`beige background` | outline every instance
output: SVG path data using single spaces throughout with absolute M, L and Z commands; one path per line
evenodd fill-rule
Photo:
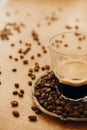
M 9 41 L 2 41 L 0 38 L 0 70 L 2 71 L 2 75 L 0 75 L 0 79 L 2 83 L 0 87 L 0 130 L 53 130 L 65 130 L 63 129 L 70 130 L 86 130 L 87 128 L 87 123 L 81 122 L 82 123 L 76 122 L 62 122 L 58 119 L 50 117 L 44 114 L 36 116 L 38 117 L 38 121 L 34 123 L 28 121 L 27 115 L 33 115 L 34 113 L 31 109 L 31 107 L 33 103 L 31 91 L 31 87 L 28 86 L 27 82 L 30 80 L 27 74 L 29 68 L 33 67 L 34 63 L 38 61 L 41 66 L 47 64 L 51 65 L 50 60 L 49 51 L 46 55 L 45 53 L 41 58 L 36 57 L 34 61 L 33 62 L 30 58 L 31 55 L 35 55 L 35 57 L 38 52 L 42 53 L 40 47 L 38 47 L 32 39 L 31 35 L 31 31 L 34 30 L 39 34 L 40 42 L 41 40 L 42 45 L 45 45 L 47 49 L 48 39 L 52 36 L 57 33 L 60 33 L 66 31 L 72 31 L 65 28 L 66 25 L 72 26 L 72 30 L 75 30 L 74 26 L 78 25 L 80 31 L 87 32 L 87 1 L 85 0 L 10 0 L 6 6 L 5 7 L 1 7 L 0 12 L 0 30 L 3 29 L 4 25 L 8 22 L 15 22 L 19 23 L 22 22 L 26 24 L 26 27 L 22 29 L 22 33 L 18 34 L 19 33 L 14 32 Z M 19 45 L 18 41 L 22 38 L 23 42 L 23 43 L 28 42 L 32 44 L 32 51 L 24 58 L 29 60 L 29 65 L 24 66 L 21 60 L 17 62 L 14 61 L 9 59 L 8 56 L 11 55 L 14 57 L 19 57 L 18 53 L 17 52 L 19 48 L 25 49 L 25 44 Z M 20 88 L 22 88 L 25 90 L 25 94 L 23 99 L 17 97 L 12 95 L 12 92 L 15 90 L 14 85 L 15 81 L 20 83 Z M 13 109 L 10 104 L 11 100 L 16 100 L 19 102 L 19 106 L 17 109 L 20 113 L 20 117 L 18 118 L 14 118 L 12 114 Z M 48 25 L 50 21 L 45 19 L 46 17 L 50 17 L 54 12 L 56 17 L 58 17 L 58 20 L 54 21 L 51 22 L 51 25 Z M 45 73 L 46 72 L 39 71 L 39 73 L 36 73 L 37 77 Z M 15 67 L 19 70 L 15 73 L 12 73 L 12 68 L 14 68 Z M 12 43 L 16 44 L 14 45 L 16 46 L 12 48 L 10 45 Z M 10 16 L 6 16 L 6 12 L 10 12 Z M 40 27 L 37 26 L 37 24 L 40 24 Z M 78 21 L 79 18 L 79 23 Z M 34 86 L 34 81 L 33 84 Z

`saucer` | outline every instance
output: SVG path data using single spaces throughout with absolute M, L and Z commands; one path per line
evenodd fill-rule
M 61 94 L 58 88 L 57 79 L 54 73 L 52 72 L 54 71 L 51 71 L 44 75 L 39 78 L 35 83 L 34 87 L 32 87 L 32 93 L 33 99 L 35 103 L 40 110 L 46 114 L 50 116 L 56 117 L 60 119 L 65 121 L 69 120 L 74 121 L 87 121 L 87 96 L 86 96 L 83 98 L 78 99 L 74 99 L 68 98 Z

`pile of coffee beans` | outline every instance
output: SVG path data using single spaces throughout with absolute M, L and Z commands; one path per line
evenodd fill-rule
M 62 95 L 58 89 L 58 81 L 54 73 L 52 71 L 50 72 L 49 72 L 45 75 L 40 78 L 36 83 L 35 86 L 35 90 L 34 95 L 37 99 L 39 103 L 42 107 L 48 111 L 49 111 L 65 118 L 69 117 L 76 118 L 87 118 L 87 101 L 82 99 L 77 100 L 73 100 L 68 98 L 66 98 Z

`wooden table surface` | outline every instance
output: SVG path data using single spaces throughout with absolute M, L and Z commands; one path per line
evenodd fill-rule
M 7 4 L 6 6 L 0 7 L 0 84 L 1 82 L 0 89 L 0 130 L 55 130 L 65 130 L 63 129 L 70 130 L 87 130 L 87 122 L 73 122 L 71 121 L 63 122 L 56 118 L 54 118 L 44 114 L 38 115 L 34 114 L 36 113 L 30 109 L 33 104 L 31 89 L 38 77 L 46 73 L 48 71 L 40 69 L 46 65 L 50 65 L 51 67 L 51 62 L 49 53 L 47 45 L 48 45 L 49 38 L 57 33 L 61 33 L 65 31 L 75 31 L 77 26 L 79 27 L 79 31 L 87 32 L 87 1 L 85 0 L 10 0 Z M 31 80 L 32 79 L 28 76 L 28 72 L 30 68 L 34 68 L 36 62 L 40 63 L 39 64 L 40 68 L 39 72 L 35 72 L 33 73 L 37 76 L 35 80 Z M 23 98 L 16 96 L 18 95 L 13 95 L 13 91 L 20 91 L 20 89 L 23 89 L 25 93 Z M 27 119 L 29 115 L 35 115 L 37 116 L 37 121 L 35 122 L 31 122 Z M 19 105 L 18 107 L 13 108 L 10 103 L 14 100 L 18 101 Z M 26 54 L 21 54 L 18 52 L 21 48 L 23 52 L 29 47 L 32 49 Z M 18 118 L 14 117 L 12 113 L 15 110 L 19 111 L 20 115 Z M 35 32 L 36 35 L 38 35 L 38 40 L 35 40 L 33 36 L 32 37 L 32 32 Z M 10 31 L 11 35 L 10 35 L 4 31 L 4 28 L 8 28 Z M 19 89 L 15 88 L 14 84 L 19 82 L 20 87 Z M 47 53 L 44 53 L 42 47 L 45 46 Z M 28 81 L 32 81 L 32 86 L 29 86 Z M 28 64 L 24 64 L 24 60 L 28 60 Z M 12 69 L 15 69 L 16 67 L 17 71 L 13 73 Z M 2 32 L 3 33 L 7 34 L 5 35 L 3 40 Z M 38 53 L 42 54 L 40 55 L 42 56 L 38 56 Z M 20 57 L 24 56 L 24 59 L 21 58 Z M 13 56 L 10 59 L 9 56 Z M 34 59 L 30 59 L 33 57 L 34 55 Z M 70 28 L 68 27 L 66 26 L 70 26 Z

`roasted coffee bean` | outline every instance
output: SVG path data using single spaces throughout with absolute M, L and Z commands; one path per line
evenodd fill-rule
M 20 89 L 20 93 L 24 94 L 24 90 L 22 89 Z
M 19 40 L 19 43 L 22 43 L 22 40 Z
M 33 80 L 37 77 L 33 74 L 31 76 L 32 81 Z
M 35 122 L 33 121 L 37 121 L 37 117 L 33 115 L 29 116 L 28 117 L 29 120 Z
M 72 112 L 71 116 L 74 117 L 80 117 L 80 113 L 77 111 L 73 111 L 75 112 Z
M 46 92 L 50 92 L 51 90 L 51 88 L 48 88 L 47 87 Z
M 31 69 L 30 67 L 29 72 L 31 72 L 32 74 L 33 70 L 32 67 Z
M 62 115 L 63 114 L 62 110 L 56 110 L 56 112 L 58 115 Z
M 18 102 L 16 101 L 12 101 L 11 104 L 12 107 L 17 107 L 18 106 Z
M 45 71 L 45 67 L 44 66 L 40 68 L 42 69 L 40 70 Z
M 40 109 L 36 109 L 35 112 L 35 113 L 39 115 L 40 114 L 42 114 L 42 111 Z
M 72 27 L 68 25 L 64 26 L 67 28 L 65 29 L 70 29 L 71 31 Z
M 18 91 L 13 91 L 13 95 L 18 95 Z
M 67 112 L 73 112 L 73 110 L 71 106 L 66 106 L 64 107 Z
M 18 95 L 19 97 L 23 98 L 23 93 L 19 92 Z
M 41 94 L 41 99 L 42 99 L 46 98 L 46 94 L 44 93 Z
M 28 76 L 31 77 L 32 76 L 32 72 L 28 72 Z
M 31 86 L 32 86 L 32 81 L 28 81 L 28 85 Z
M 11 47 L 14 47 L 16 45 L 13 43 L 12 42 Z
M 36 58 L 33 56 L 35 55 L 31 56 L 31 58 L 32 60 Z
M 31 48 L 29 47 L 22 53 L 25 55 L 29 52 Z M 28 45 L 28 44 L 27 43 L 27 45 Z
M 41 54 L 39 53 L 36 55 L 39 57 L 41 57 Z
M 19 54 L 23 53 L 22 49 L 20 49 L 19 48 L 18 53 L 21 53 Z
M 40 104 L 43 104 L 44 102 L 43 98 L 42 100 L 41 98 L 39 101 Z
M 10 54 L 9 57 L 9 59 L 12 59 L 13 58 Z
M 22 55 L 19 56 L 21 57 L 19 58 L 24 59 L 24 56 Z
M 37 109 L 39 109 L 35 106 L 33 106 L 30 108 L 34 111 Z
M 14 86 L 15 84 L 15 88 L 19 88 L 19 83 L 15 83 Z
M 24 60 L 23 63 L 24 65 L 28 64 L 28 60 Z
M 50 70 L 50 66 L 49 65 L 45 65 L 46 70 Z
M 43 53 L 47 53 L 47 50 L 43 50 Z
M 14 72 L 17 72 L 17 69 L 15 68 L 11 70 Z
M 64 117 L 68 117 L 68 113 L 66 112 L 65 112 L 61 115 Z
M 47 108 L 48 106 L 48 102 L 45 101 L 43 105 L 44 108 Z
M 18 58 L 14 58 L 15 61 L 18 61 Z
M 12 113 L 14 117 L 19 117 L 20 115 L 18 111 L 14 110 Z

